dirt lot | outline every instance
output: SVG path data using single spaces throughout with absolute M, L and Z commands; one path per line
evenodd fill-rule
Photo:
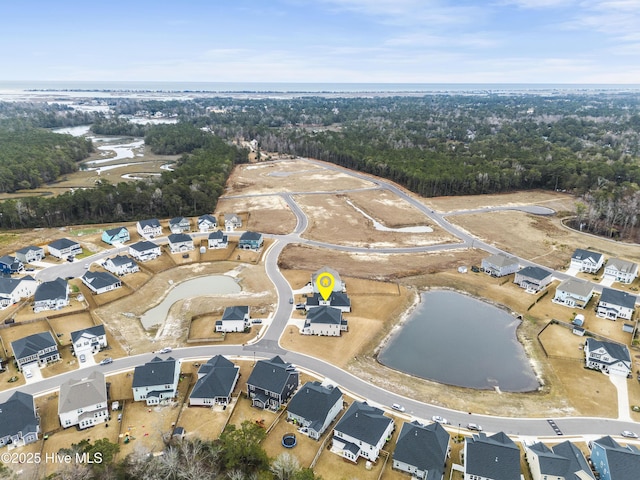
M 241 229 L 264 233 L 275 234 L 286 234 L 291 232 L 296 226 L 296 217 L 289 209 L 285 201 L 280 196 L 275 195 L 271 196 L 266 196 L 239 198 L 221 198 L 217 204 L 216 211 L 223 213 L 226 212 L 247 212 L 247 220 Z
M 399 228 L 412 226 L 433 225 L 430 219 L 404 200 L 399 198 L 394 194 L 386 190 L 371 190 L 365 191 L 348 192 L 347 196 L 356 206 L 384 225 L 390 228 Z

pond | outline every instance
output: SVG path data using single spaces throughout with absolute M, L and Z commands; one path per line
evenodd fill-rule
M 197 296 L 240 293 L 241 289 L 235 279 L 229 276 L 221 275 L 212 275 L 194 278 L 181 283 L 174 286 L 160 304 L 145 312 L 141 318 L 141 322 L 144 328 L 148 329 L 153 326 L 163 323 L 171 307 L 176 301 Z
M 471 297 L 450 291 L 432 291 L 423 294 L 421 303 L 407 321 L 391 339 L 378 356 L 378 360 L 384 365 L 412 375 L 446 384 L 479 389 L 490 389 L 498 387 L 501 391 L 522 392 L 537 390 L 539 383 L 523 347 L 516 338 L 516 330 L 520 321 L 501 309 Z

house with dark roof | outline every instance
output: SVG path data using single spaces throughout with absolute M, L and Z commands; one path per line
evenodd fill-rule
M 160 256 L 162 252 L 161 247 L 152 242 L 148 241 L 141 241 L 134 244 L 129 247 L 129 254 L 135 259 L 142 262 L 152 260 Z
M 100 294 L 122 287 L 121 279 L 108 272 L 98 271 L 93 272 L 87 271 L 81 276 L 81 281 L 95 294 Z
M 584 349 L 585 355 L 585 364 L 587 368 L 598 370 L 604 373 L 609 374 L 626 377 L 631 374 L 632 364 L 629 349 L 624 345 L 612 342 L 602 341 L 597 340 L 591 337 L 587 337 Z
M 58 405 L 59 420 L 62 427 L 67 428 L 77 425 L 79 429 L 84 429 L 107 421 L 109 416 L 107 392 L 104 374 L 98 371 L 93 371 L 88 377 L 79 380 L 70 379 L 60 385 Z
M 441 424 L 437 422 L 428 425 L 424 425 L 416 421 L 409 423 L 404 423 L 397 440 L 392 463 L 392 468 L 411 474 L 413 478 L 425 480 L 442 480 L 449 451 L 449 442 L 450 436 Z
M 48 310 L 57 310 L 66 306 L 69 304 L 69 292 L 68 281 L 59 277 L 54 280 L 42 283 L 38 285 L 34 293 L 34 298 L 33 311 L 36 313 Z
M 217 229 L 218 223 L 217 225 L 217 220 L 215 216 L 209 214 L 205 214 L 198 217 L 197 222 L 197 227 L 200 232 L 206 232 Z
M 157 237 L 162 235 L 162 227 L 158 219 L 147 219 L 145 220 L 141 220 L 136 223 L 136 230 L 142 237 L 147 238 L 152 238 Z
M 615 282 L 619 282 L 625 284 L 629 284 L 633 282 L 638 275 L 638 264 L 636 263 L 616 258 L 609 258 L 605 266 L 604 273 L 604 278 Z
M 22 371 L 25 367 L 29 367 L 37 364 L 39 367 L 60 360 L 58 345 L 50 331 L 36 333 L 16 340 L 10 343 L 19 370 Z
M 190 251 L 195 249 L 194 244 L 193 238 L 189 234 L 183 233 L 173 233 L 168 236 L 168 241 L 171 253 L 177 253 Z
M 191 231 L 191 223 L 189 219 L 185 217 L 174 217 L 169 220 L 169 228 L 172 234 L 178 234 Z
M 228 236 L 220 230 L 214 231 L 216 232 L 211 232 L 208 237 L 208 249 L 227 248 L 228 246 Z
M 3 309 L 21 301 L 23 299 L 30 297 L 34 295 L 38 285 L 38 283 L 32 276 L 27 276 L 20 278 L 14 278 L 0 277 L 0 309 Z
M 259 360 L 254 367 L 252 372 L 247 381 L 247 395 L 251 400 L 254 407 L 273 410 L 278 410 L 282 405 L 288 401 L 299 384 L 299 373 L 292 364 L 284 362 L 279 355 L 267 360 Z
M 529 292 L 537 292 L 545 288 L 552 280 L 553 276 L 552 272 L 543 268 L 535 266 L 528 266 L 516 272 L 514 282 Z
M 145 400 L 147 405 L 156 405 L 167 402 L 176 397 L 177 393 L 180 373 L 180 362 L 172 357 L 165 359 L 158 357 L 154 357 L 151 361 L 143 365 L 135 367 L 132 386 L 133 390 L 134 401 L 140 401 Z
M 82 354 L 88 355 L 89 354 L 93 355 L 108 346 L 105 328 L 103 324 L 71 332 L 71 341 L 75 355 L 78 357 Z
M 0 257 L 0 273 L 11 275 L 24 271 L 24 264 L 20 260 L 13 256 L 7 255 Z
M 250 327 L 250 306 L 232 306 L 230 307 L 226 307 L 222 315 L 222 319 L 215 322 L 215 332 L 243 332 L 246 328 Z
M 604 256 L 600 253 L 582 249 L 576 249 L 571 257 L 570 264 L 570 268 L 582 272 L 595 274 L 602 266 L 604 262 Z
M 83 250 L 81 246 L 78 242 L 71 240 L 67 238 L 62 238 L 52 242 L 47 245 L 48 250 L 50 255 L 56 258 L 63 259 L 70 257 L 82 254 Z
M 302 428 L 302 432 L 306 434 L 311 438 L 318 440 L 337 416 L 342 409 L 343 403 L 343 396 L 341 390 L 337 387 L 330 385 L 324 385 L 319 382 L 315 381 L 305 383 L 296 393 L 291 399 L 287 407 L 287 420 L 291 421 Z
M 27 246 L 16 251 L 16 258 L 25 264 L 30 263 L 37 261 L 41 261 L 45 256 L 45 252 L 43 247 L 35 246 Z
M 238 228 L 242 227 L 242 221 L 240 216 L 234 213 L 224 213 L 224 220 L 225 228 L 226 232 L 233 231 Z
M 600 480 L 637 480 L 640 470 L 640 450 L 635 445 L 629 444 L 625 447 L 622 446 L 609 436 L 606 436 L 591 442 L 591 460 L 596 471 L 598 472 Z
M 130 240 L 130 236 L 129 232 L 127 228 L 123 226 L 118 227 L 106 230 L 103 232 L 101 237 L 102 241 L 110 245 L 119 244 L 125 243 Z
M 341 279 L 340 275 L 335 269 L 325 266 L 314 272 L 311 276 L 311 285 L 313 293 L 320 293 L 317 284 L 317 278 L 324 273 L 328 273 L 332 275 L 334 279 L 334 284 L 332 290 L 334 292 L 346 292 L 346 286 L 345 282 Z
M 347 320 L 343 318 L 341 309 L 327 306 L 319 306 L 308 311 L 303 328 L 301 333 L 307 335 L 336 336 L 340 336 L 342 331 L 348 331 L 348 324 Z
M 596 480 L 581 450 L 568 440 L 550 448 L 541 442 L 530 445 L 525 445 L 525 456 L 531 472 L 533 480 L 547 480 L 554 479 L 577 480 Z
M 133 258 L 127 255 L 118 255 L 108 259 L 104 262 L 103 267 L 108 271 L 116 275 L 120 276 L 128 274 L 133 273 L 139 272 L 139 267 Z
M 603 287 L 602 293 L 595 313 L 600 317 L 616 321 L 617 318 L 622 318 L 628 320 L 632 318 L 637 298 L 636 296 L 625 292 L 609 288 Z
M 6 402 L 0 404 L 0 447 L 10 444 L 12 448 L 20 447 L 37 441 L 40 430 L 40 419 L 36 412 L 35 401 L 32 395 L 22 392 L 18 390 L 11 395 Z
M 464 479 L 509 480 L 517 480 L 521 478 L 520 461 L 520 451 L 517 445 L 503 432 L 499 432 L 491 436 L 481 433 L 466 438 L 464 448 Z
M 204 406 L 211 407 L 215 405 L 229 405 L 232 399 L 232 394 L 238 381 L 240 368 L 224 357 L 220 355 L 216 355 L 200 366 L 197 374 L 198 378 L 189 396 L 189 406 Z
M 261 248 L 264 242 L 263 234 L 255 232 L 249 231 L 245 231 L 240 237 L 238 245 L 239 248 L 244 249 L 257 250 Z
M 395 427 L 393 420 L 385 416 L 381 409 L 369 405 L 365 402 L 354 401 L 335 426 L 332 441 L 331 451 L 353 462 L 357 462 L 359 456 L 371 461 L 377 460 L 381 450 L 390 438 Z
M 482 258 L 481 267 L 484 272 L 495 277 L 502 277 L 518 271 L 519 267 L 519 262 L 517 258 L 506 254 L 502 252 L 500 252 L 483 259 Z
M 308 312 L 311 309 L 321 306 L 328 306 L 336 308 L 340 310 L 344 313 L 351 311 L 351 301 L 346 293 L 333 291 L 329 296 L 327 300 L 325 300 L 320 293 L 314 293 L 310 296 L 307 296 L 306 301 L 305 308 Z
M 593 285 L 588 281 L 576 278 L 568 278 L 560 283 L 556 288 L 555 296 L 552 300 L 553 302 L 572 308 L 579 308 L 584 309 L 593 295 Z

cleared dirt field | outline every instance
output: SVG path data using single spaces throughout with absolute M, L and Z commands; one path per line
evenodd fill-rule
M 376 230 L 371 221 L 351 206 L 347 201 L 347 196 L 342 194 L 329 194 L 325 195 L 296 195 L 295 200 L 307 216 L 310 224 L 302 236 L 314 240 L 343 245 L 378 248 L 402 246 L 430 245 L 448 242 L 455 243 L 456 239 L 431 223 L 423 225 L 433 228 L 434 232 L 416 233 L 394 232 Z M 402 217 L 402 210 L 397 210 L 398 217 Z
M 266 196 L 239 198 L 220 198 L 215 210 L 222 213 L 227 212 L 247 212 L 247 222 L 243 224 L 242 229 L 263 233 L 276 234 L 286 234 L 291 232 L 295 228 L 296 222 L 296 217 L 290 210 L 284 200 L 279 195 Z
M 500 206 L 505 206 L 513 207 L 527 205 L 541 205 L 559 211 L 573 211 L 575 202 L 575 197 L 569 194 L 563 193 L 539 190 L 526 191 L 498 194 L 491 194 L 467 196 L 438 197 L 424 198 L 423 203 L 429 206 L 436 211 L 446 213 L 463 210 L 477 209 Z
M 386 190 L 371 190 L 367 191 L 351 192 L 346 195 L 354 204 L 384 225 L 390 228 L 399 228 L 404 227 L 429 225 L 433 227 L 431 220 L 407 202 L 394 194 Z

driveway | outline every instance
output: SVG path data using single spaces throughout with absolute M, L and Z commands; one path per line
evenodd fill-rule
M 43 379 L 41 371 L 36 362 L 34 364 L 23 367 L 23 374 L 25 378 L 25 384 L 37 383 Z M 27 372 L 30 372 L 31 376 L 29 377 Z
M 566 275 L 575 276 L 580 271 L 576 268 L 574 267 L 570 267 L 566 272 L 565 271 Z
M 600 285 L 607 287 L 611 287 L 615 280 L 611 278 L 606 278 L 606 277 L 601 280 Z
M 628 392 L 627 383 L 627 378 L 621 376 L 615 375 L 609 375 L 610 380 L 616 388 L 618 397 L 618 419 L 624 421 L 632 421 L 630 413 L 630 409 Z

